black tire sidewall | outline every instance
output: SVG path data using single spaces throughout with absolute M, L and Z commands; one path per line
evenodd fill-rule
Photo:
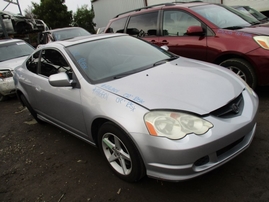
M 5 101 L 6 100 L 6 96 L 5 96 L 1 94 L 0 95 L 0 102 Z
M 127 135 L 124 131 L 114 124 L 110 122 L 105 122 L 100 128 L 98 132 L 98 146 L 101 152 L 107 163 L 114 173 L 120 178 L 126 181 L 131 182 L 135 182 L 141 179 L 145 174 L 145 170 L 143 162 L 141 157 L 137 149 L 134 144 Z M 102 145 L 102 139 L 105 133 L 111 133 L 119 138 L 128 150 L 132 163 L 132 169 L 129 175 L 123 175 L 119 173 L 111 166 L 106 157 L 103 150 Z
M 28 110 L 34 118 L 38 123 L 42 123 L 44 122 L 40 120 L 37 116 L 37 114 L 31 106 L 25 96 L 23 94 L 19 96 L 21 97 L 20 98 L 23 103 L 27 108 Z

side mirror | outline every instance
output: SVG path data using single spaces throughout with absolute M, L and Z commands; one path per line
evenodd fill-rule
M 192 26 L 188 27 L 186 34 L 187 35 L 200 35 L 204 34 L 203 28 L 200 26 Z
M 72 80 L 70 80 L 65 72 L 61 72 L 61 73 L 54 74 L 50 76 L 49 77 L 49 81 L 50 85 L 54 86 L 55 87 L 71 87 L 72 85 Z

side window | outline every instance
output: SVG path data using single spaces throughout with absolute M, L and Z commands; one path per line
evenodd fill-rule
M 163 35 L 174 36 L 183 36 L 186 34 L 188 27 L 193 26 L 201 26 L 201 22 L 199 21 L 191 15 L 185 12 L 181 11 L 173 11 L 169 10 L 171 11 L 164 11 L 163 20 Z
M 158 34 L 157 33 L 157 24 L 158 12 L 151 12 L 153 13 L 149 13 L 140 15 L 133 16 L 131 17 L 127 27 L 127 33 L 130 35 L 141 37 L 149 36 Z
M 38 63 L 40 51 L 39 51 L 35 53 L 26 61 L 26 66 L 28 70 L 34 73 L 37 73 L 38 67 Z
M 72 73 L 71 68 L 65 59 L 60 52 L 54 49 L 46 49 L 42 51 L 41 56 L 40 62 L 41 64 L 39 73 L 42 75 L 49 77 L 50 75 L 62 72 L 66 72 L 71 80 Z
M 125 21 L 126 23 L 127 18 L 122 18 L 117 20 L 116 20 L 111 23 L 109 28 L 106 31 L 106 33 L 123 33 L 124 31 Z

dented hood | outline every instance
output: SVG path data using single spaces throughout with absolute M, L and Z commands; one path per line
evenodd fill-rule
M 202 115 L 210 112 L 223 106 L 240 94 L 245 87 L 242 81 L 232 72 L 221 67 L 211 64 L 195 60 L 192 60 L 181 57 L 178 59 L 158 66 L 150 69 L 99 85 L 98 86 L 103 89 L 111 92 L 126 99 L 130 100 L 150 110 L 155 109 L 165 109 L 182 110 L 191 112 Z
M 7 69 L 14 70 L 14 68 L 16 68 L 18 66 L 22 65 L 22 64 L 26 59 L 29 56 L 23 56 L 25 57 L 21 57 L 13 59 L 8 60 L 1 62 L 0 63 L 0 69 Z

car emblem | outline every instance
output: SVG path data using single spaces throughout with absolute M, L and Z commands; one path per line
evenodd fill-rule
M 232 111 L 237 114 L 239 113 L 239 106 L 235 103 L 233 103 L 231 107 Z

